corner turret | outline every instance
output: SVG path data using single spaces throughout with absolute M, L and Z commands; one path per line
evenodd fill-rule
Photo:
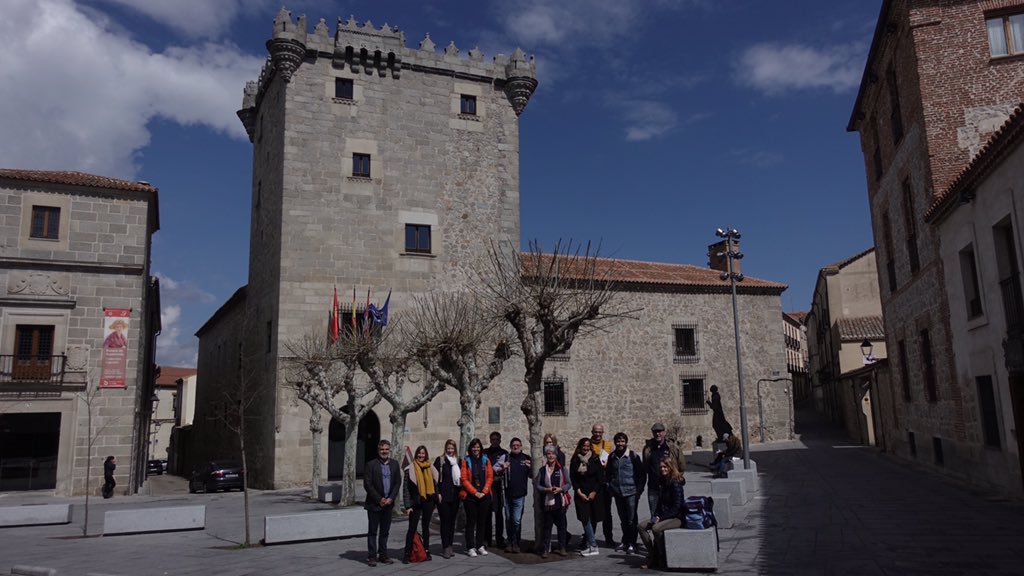
M 528 58 L 521 49 L 517 48 L 511 57 L 505 69 L 506 77 L 505 92 L 517 116 L 521 115 L 538 84 L 536 77 L 536 67 L 532 56 Z
M 272 38 L 267 41 L 266 45 L 275 69 L 279 72 L 285 82 L 289 82 L 292 75 L 301 63 L 306 51 L 307 20 L 305 15 L 300 16 L 294 24 L 291 19 L 291 13 L 282 7 L 274 22 Z
M 258 89 L 258 83 L 255 81 L 248 81 L 245 86 L 243 94 L 243 100 L 242 107 L 236 114 L 242 122 L 251 143 L 254 141 L 255 117 L 256 102 Z

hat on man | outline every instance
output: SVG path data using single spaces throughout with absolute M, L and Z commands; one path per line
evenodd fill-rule
M 651 431 L 654 432 L 661 432 L 666 430 L 666 428 L 664 424 L 660 422 L 658 422 L 653 425 L 652 424 Z

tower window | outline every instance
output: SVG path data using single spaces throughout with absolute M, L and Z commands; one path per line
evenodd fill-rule
M 60 208 L 47 206 L 32 206 L 32 217 L 30 233 L 30 238 L 55 240 L 59 239 Z
M 341 99 L 352 100 L 354 92 L 354 83 L 352 79 L 342 78 L 335 78 L 335 92 L 334 97 Z
M 406 224 L 405 252 L 430 254 L 431 250 L 431 227 L 428 225 Z
M 477 115 L 477 107 L 476 96 L 470 95 L 461 95 L 460 100 L 460 113 L 467 115 Z
M 355 177 L 370 178 L 371 174 L 371 156 L 368 154 L 362 154 L 356 153 L 352 155 L 353 161 L 352 176 Z
M 1024 53 L 1024 13 L 995 16 L 986 20 L 991 56 L 995 57 L 1013 55 Z

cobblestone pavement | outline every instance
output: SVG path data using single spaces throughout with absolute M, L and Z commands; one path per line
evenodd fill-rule
M 813 575 L 1024 575 L 1024 503 L 996 498 L 880 454 L 874 448 L 850 447 L 811 415 L 800 414 L 799 441 L 756 447 L 752 455 L 758 464 L 761 487 L 749 504 L 739 509 L 735 528 L 721 531 L 720 574 Z M 457 544 L 455 558 L 408 565 L 397 563 L 371 569 L 364 565 L 366 538 L 239 549 L 244 533 L 241 493 L 187 495 L 181 479 L 154 478 L 149 483 L 159 495 L 91 499 L 89 527 L 92 534 L 101 533 L 104 510 L 201 504 L 209 506 L 205 531 L 143 535 L 81 538 L 83 498 L 59 499 L 43 494 L 0 494 L 0 506 L 70 501 L 75 504 L 75 521 L 72 525 L 0 529 L 0 575 L 19 564 L 57 569 L 59 576 L 97 574 L 118 576 L 175 575 L 259 576 L 387 574 L 391 573 L 496 576 L 507 574 L 538 576 L 558 569 L 564 576 L 640 574 L 641 557 L 628 557 L 603 547 L 599 556 L 535 564 L 516 563 L 497 554 L 469 559 Z M 299 491 L 252 492 L 252 540 L 260 540 L 263 515 L 326 509 L 330 506 L 310 501 Z M 391 532 L 391 556 L 400 557 L 406 522 L 397 518 Z M 524 518 L 524 538 L 532 538 L 532 520 Z M 582 531 L 570 512 L 570 530 L 577 535 Z

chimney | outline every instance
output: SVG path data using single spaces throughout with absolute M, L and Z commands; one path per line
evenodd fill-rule
M 728 258 L 724 255 L 728 248 L 728 241 L 724 239 L 708 246 L 708 264 L 711 269 L 722 272 L 729 272 L 729 267 Z M 738 274 L 741 273 L 741 260 L 733 259 L 733 272 Z M 738 240 L 732 240 L 733 251 L 740 252 L 740 244 Z

